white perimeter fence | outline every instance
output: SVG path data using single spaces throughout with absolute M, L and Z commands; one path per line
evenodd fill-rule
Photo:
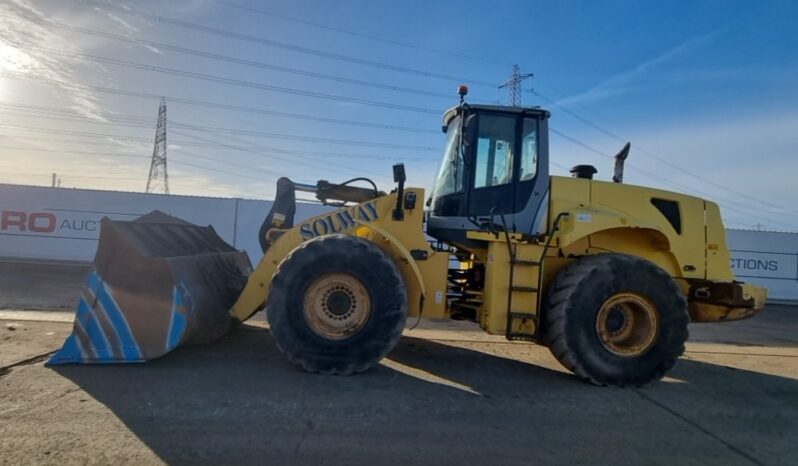
M 260 260 L 260 249 L 257 239 L 258 230 L 263 219 L 271 207 L 272 201 L 150 194 L 8 185 L 0 185 L 0 257 L 60 260 L 92 261 L 97 244 L 100 219 L 105 216 L 118 220 L 130 220 L 156 209 L 200 225 L 212 225 L 220 236 L 235 247 L 248 252 L 254 265 Z M 727 230 L 727 238 L 732 257 L 732 266 L 738 278 L 768 287 L 770 297 L 776 300 L 798 301 L 798 234 L 790 233 L 736 230 Z M 314 204 L 298 203 L 296 222 L 323 212 L 329 208 Z

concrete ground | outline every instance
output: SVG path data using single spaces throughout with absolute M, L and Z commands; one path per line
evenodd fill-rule
M 141 365 L 43 367 L 42 357 L 59 346 L 71 329 L 69 313 L 0 310 L 0 464 L 207 464 L 211 463 L 308 464 L 645 464 L 798 464 L 798 307 L 773 306 L 752 320 L 716 325 L 692 325 L 687 351 L 664 381 L 642 389 L 617 389 L 592 387 L 565 372 L 544 348 L 490 337 L 469 324 L 424 322 L 419 329 L 408 331 L 392 354 L 373 370 L 353 377 L 331 377 L 308 374 L 288 363 L 276 349 L 261 315 L 211 345 L 182 348 L 163 358 Z M 37 280 L 55 273 L 34 270 L 8 281 L 9 270 L 18 275 L 23 268 L 0 268 L 0 302 L 15 302 L 28 309 L 47 308 L 55 297 L 77 292 L 84 277 L 69 276 L 51 285 Z
M 79 292 L 86 280 L 86 276 L 91 268 L 90 264 L 75 262 L 59 262 L 20 260 L 0 259 L 0 309 L 19 309 L 74 310 L 77 304 Z

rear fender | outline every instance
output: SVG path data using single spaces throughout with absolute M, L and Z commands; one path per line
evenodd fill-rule
M 642 221 L 618 211 L 606 208 L 575 210 L 561 222 L 558 236 L 560 248 L 565 256 L 577 256 L 607 252 L 623 253 L 642 257 L 658 265 L 674 277 L 682 277 L 682 272 L 680 262 L 674 253 L 668 236 L 658 225 Z

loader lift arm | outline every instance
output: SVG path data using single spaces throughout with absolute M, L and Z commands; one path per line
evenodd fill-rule
M 340 207 L 350 203 L 361 203 L 386 195 L 380 191 L 372 180 L 362 177 L 353 178 L 342 183 L 331 183 L 326 180 L 320 180 L 314 185 L 310 184 L 296 183 L 285 177 L 280 177 L 277 182 L 275 199 L 259 230 L 259 241 L 263 254 L 267 251 L 282 232 L 293 227 L 296 210 L 296 191 L 309 192 L 315 194 L 317 199 L 325 205 Z M 349 185 L 358 181 L 363 181 L 371 184 L 372 188 L 366 188 Z

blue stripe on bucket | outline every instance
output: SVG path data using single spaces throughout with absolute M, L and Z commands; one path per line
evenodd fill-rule
M 102 282 L 96 272 L 89 273 L 89 287 L 94 293 L 105 312 L 118 335 L 121 345 L 123 360 L 128 361 L 139 361 L 143 359 L 140 349 L 124 316 L 108 289 Z
M 49 365 L 55 365 L 85 362 L 89 357 L 88 353 L 81 347 L 80 338 L 74 333 L 78 331 L 82 333 L 86 333 L 85 324 L 90 312 L 88 305 L 82 296 L 77 307 L 73 332 L 66 340 L 60 350 L 54 354 L 46 364 Z
M 97 352 L 87 330 L 88 321 L 91 319 L 92 310 L 82 296 L 79 302 L 73 328 L 73 334 L 76 338 L 79 347 L 82 351 L 83 356 L 83 360 L 95 359 L 97 356 Z M 88 342 L 88 347 L 84 348 L 82 342 L 85 338 Z
M 186 318 L 180 312 L 180 308 L 182 308 L 183 302 L 182 296 L 177 287 L 173 287 L 173 303 L 171 321 L 167 339 L 166 350 L 169 351 L 175 348 L 179 344 L 186 326 Z
M 111 351 L 110 344 L 95 314 L 89 314 L 84 327 L 97 359 L 102 360 L 108 360 L 113 359 L 113 352 Z M 79 307 L 88 307 L 88 304 L 81 298 L 79 303 Z
M 47 363 L 47 365 L 56 365 L 76 363 L 85 361 L 85 358 L 80 348 L 80 343 L 75 335 L 70 335 L 65 342 L 61 349 L 53 355 Z
M 111 362 L 123 359 L 120 337 L 118 331 L 113 324 L 101 305 L 97 305 L 98 303 L 97 293 L 102 284 L 101 280 L 94 280 L 90 274 L 87 281 L 86 290 L 81 299 L 88 297 L 93 304 L 90 310 L 93 317 L 98 323 L 106 337 L 112 354 L 109 357 L 108 361 L 100 361 L 103 362 Z M 112 344 L 109 331 L 113 333 L 114 338 Z M 82 328 L 86 334 L 85 324 Z M 75 322 L 81 322 L 79 319 Z

